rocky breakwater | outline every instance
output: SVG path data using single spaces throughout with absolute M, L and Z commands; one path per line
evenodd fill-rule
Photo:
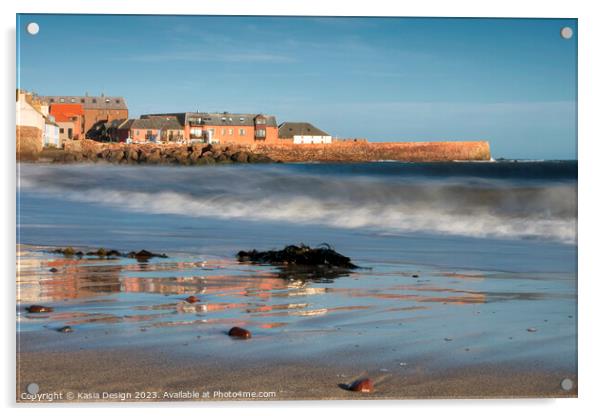
M 237 163 L 268 163 L 275 161 L 261 152 L 251 150 L 243 146 L 229 145 L 196 144 L 190 145 L 172 144 L 164 144 L 160 145 L 152 144 L 101 143 L 88 140 L 66 142 L 63 149 L 45 149 L 39 156 L 38 161 L 55 163 L 104 162 L 119 164 L 166 164 L 189 165 L 207 165 Z

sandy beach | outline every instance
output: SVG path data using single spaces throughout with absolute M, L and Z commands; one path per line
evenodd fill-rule
M 32 401 L 24 392 L 31 383 L 39 385 L 39 394 L 54 394 L 56 400 L 265 400 L 486 397 L 572 397 L 577 395 L 577 290 L 573 165 L 474 164 L 432 165 L 284 165 L 214 168 L 209 182 L 200 168 L 22 165 L 18 231 L 17 322 L 18 401 Z M 314 247 L 327 242 L 359 268 L 332 272 L 239 262 L 235 255 L 241 250 L 270 250 L 301 242 Z M 89 254 L 101 248 L 127 253 L 144 249 L 167 256 L 147 259 Z M 354 393 L 340 387 L 367 376 L 375 383 L 373 393 Z M 236 326 L 250 330 L 251 339 L 232 339 L 227 332 Z M 33 313 L 26 309 L 33 304 L 53 308 L 49 313 Z M 54 251 L 69 246 L 84 255 L 65 255 Z M 565 377 L 573 382 L 567 391 L 560 387 Z
M 401 367 L 386 372 L 378 368 L 346 363 L 339 356 L 337 364 L 319 363 L 308 359 L 296 362 L 265 361 L 265 356 L 248 361 L 233 357 L 229 360 L 216 360 L 202 355 L 202 343 L 190 346 L 190 350 L 198 350 L 200 358 L 193 360 L 184 360 L 165 350 L 118 349 L 106 351 L 80 351 L 65 353 L 21 353 L 17 396 L 20 403 L 33 401 L 27 396 L 21 397 L 22 392 L 26 392 L 27 380 L 34 380 L 48 392 L 62 393 L 62 402 L 120 401 L 209 400 L 313 400 L 326 399 L 345 400 L 445 398 L 526 398 L 577 397 L 577 385 L 570 391 L 563 390 L 559 384 L 567 377 L 576 380 L 575 375 L 568 372 L 486 365 L 446 371 L 434 372 L 426 368 L 405 369 Z M 375 380 L 375 391 L 369 394 L 348 391 L 339 386 L 367 376 Z M 253 393 L 267 397 L 244 397 Z M 70 400 L 68 393 L 74 394 Z

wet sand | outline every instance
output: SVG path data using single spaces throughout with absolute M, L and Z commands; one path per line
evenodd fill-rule
M 31 401 L 24 393 L 28 383 L 38 383 L 41 393 L 63 393 L 56 401 L 240 400 L 385 399 L 484 397 L 575 397 L 577 393 L 574 276 L 569 273 L 513 273 L 430 267 L 425 265 L 376 263 L 352 273 L 334 276 L 292 275 L 274 267 L 241 264 L 230 259 L 185 253 L 169 253 L 169 258 L 141 262 L 128 258 L 70 257 L 51 253 L 52 247 L 19 246 L 18 305 L 18 382 L 17 401 Z M 376 383 L 372 394 L 353 393 L 340 386 L 368 376 Z M 228 328 L 237 325 L 250 329 L 254 337 L 243 341 L 226 336 Z M 29 314 L 24 307 L 34 303 L 54 307 L 53 313 Z M 271 392 L 268 398 L 231 396 L 232 392 Z M 561 389 L 560 382 L 569 377 L 576 384 L 568 391 Z M 74 328 L 72 334 L 56 331 L 65 324 Z M 189 294 L 201 300 L 192 304 L 184 301 Z

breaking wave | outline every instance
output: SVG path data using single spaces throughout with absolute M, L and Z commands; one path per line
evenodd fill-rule
M 21 170 L 20 185 L 22 191 L 40 193 L 53 197 L 103 205 L 129 211 L 157 214 L 172 214 L 193 217 L 313 224 L 342 228 L 364 228 L 383 233 L 425 232 L 480 237 L 545 239 L 572 244 L 576 243 L 577 203 L 576 174 L 544 176 L 539 166 L 536 175 L 501 179 L 494 169 L 461 176 L 428 174 L 428 166 L 408 175 L 408 169 L 383 172 L 365 165 L 337 167 L 332 165 L 308 165 L 234 166 L 207 168 L 155 167 L 59 166 L 42 166 L 28 165 Z

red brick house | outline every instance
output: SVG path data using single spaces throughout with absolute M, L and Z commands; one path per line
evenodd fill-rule
M 178 113 L 168 114 L 177 118 L 184 128 L 184 137 L 186 141 L 196 141 L 212 143 L 237 144 L 270 143 L 274 144 L 279 142 L 278 133 L 278 127 L 275 116 L 260 114 L 236 113 L 198 113 Z M 141 118 L 146 118 L 169 115 L 145 115 Z

